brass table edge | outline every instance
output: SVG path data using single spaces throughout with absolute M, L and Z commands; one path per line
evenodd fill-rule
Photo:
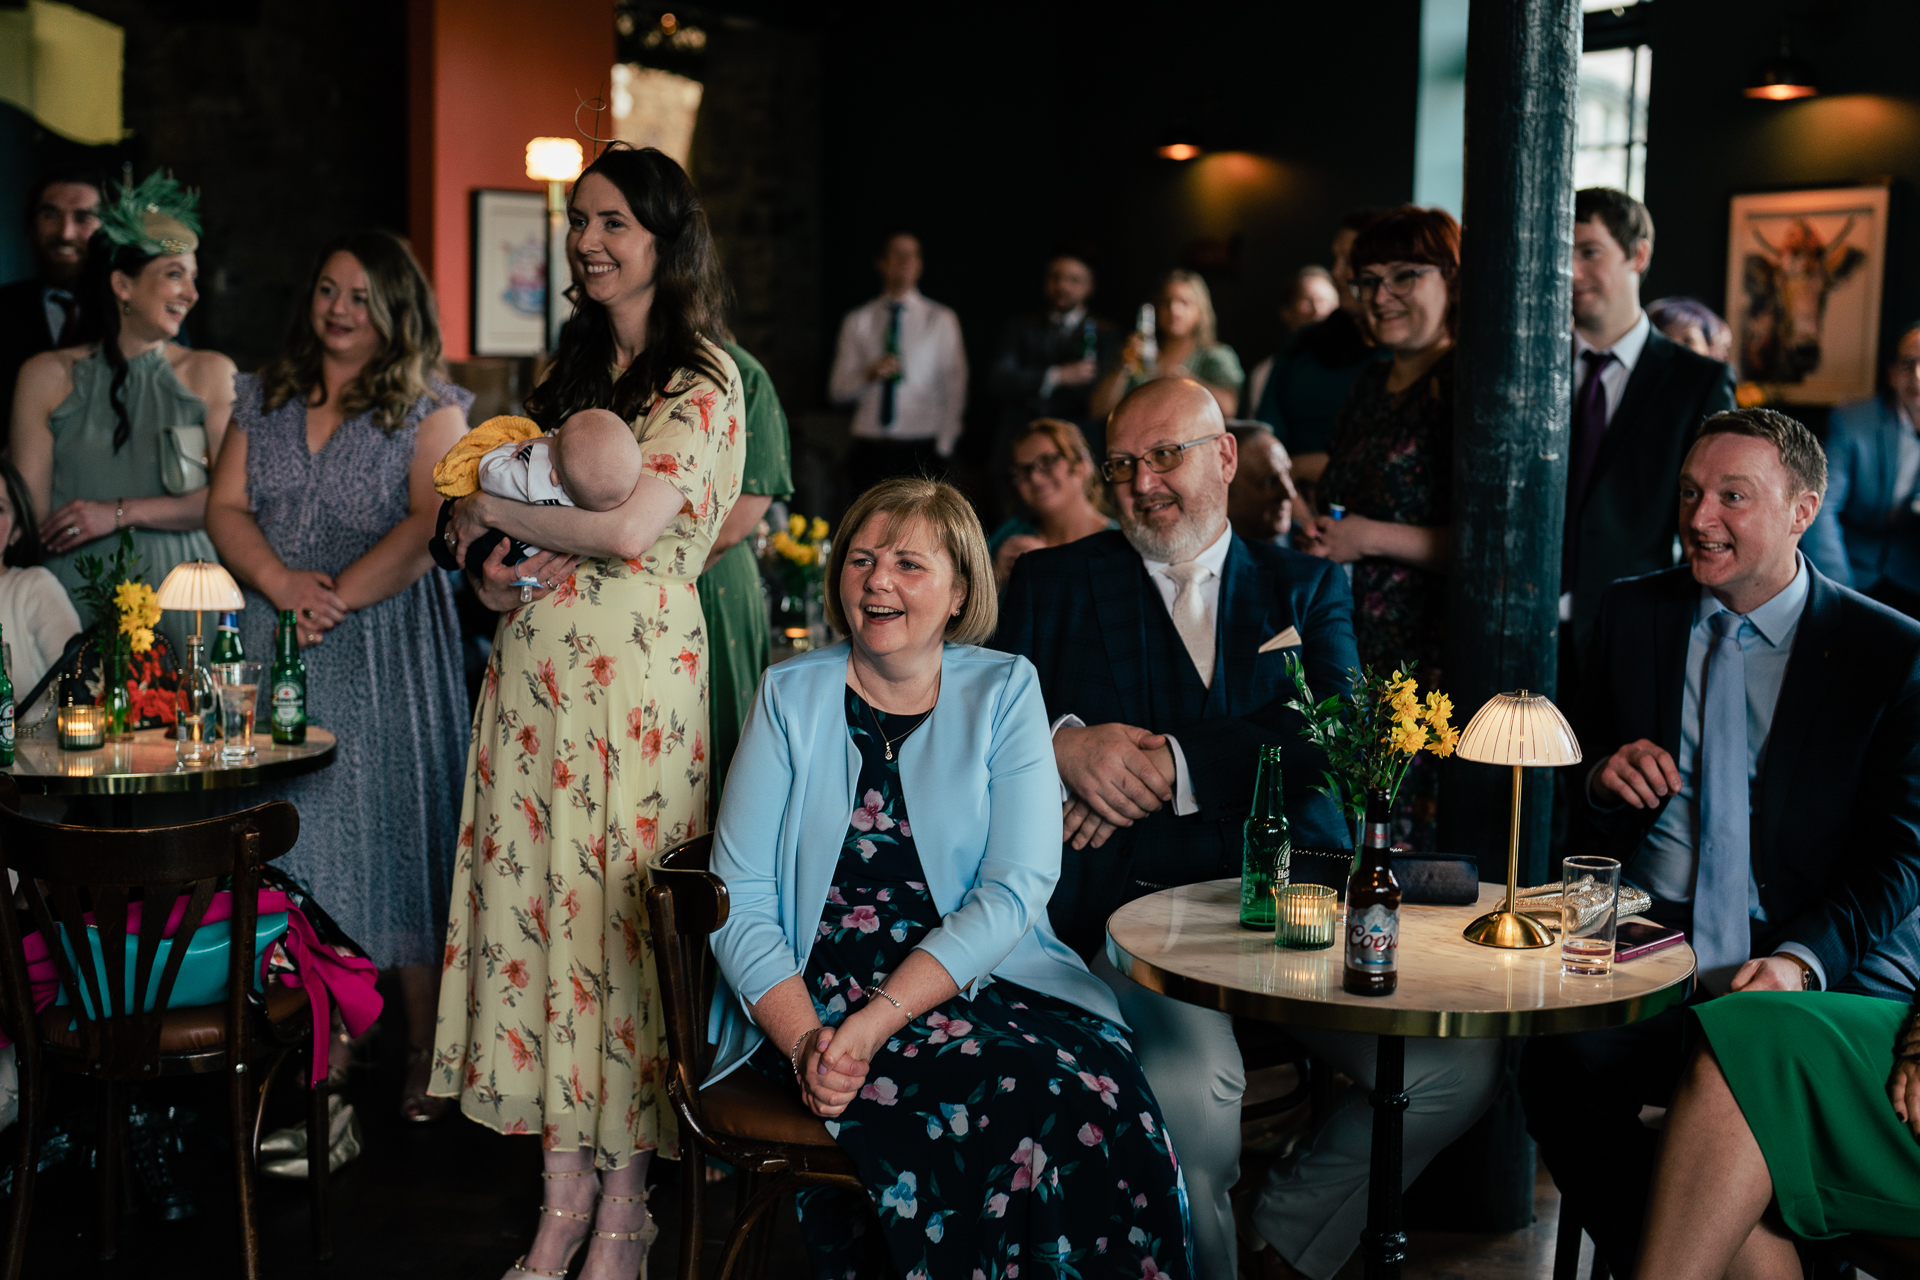
M 173 773 L 82 775 L 25 774 L 5 770 L 22 793 L 37 795 L 149 795 L 232 789 L 304 775 L 331 765 L 337 751 L 337 738 L 309 755 L 254 764 L 195 768 Z
M 1597 1005 L 1573 1005 L 1539 1009 L 1455 1012 L 1329 1003 L 1268 992 L 1256 992 L 1173 973 L 1131 954 L 1108 934 L 1107 951 L 1117 970 L 1145 988 L 1181 1001 L 1256 1020 L 1368 1034 L 1432 1038 L 1495 1038 L 1560 1034 L 1617 1027 L 1650 1018 L 1684 1001 L 1693 969 L 1672 983 L 1643 995 Z

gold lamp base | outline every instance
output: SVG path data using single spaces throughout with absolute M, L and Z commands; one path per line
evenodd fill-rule
M 1544 925 L 1524 914 L 1508 910 L 1499 910 L 1476 919 L 1462 932 L 1465 939 L 1478 945 L 1508 949 L 1531 949 L 1552 945 L 1552 935 Z

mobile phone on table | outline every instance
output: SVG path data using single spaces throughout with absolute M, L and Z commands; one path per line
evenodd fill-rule
M 1684 940 L 1686 934 L 1680 929 L 1643 922 L 1622 922 L 1617 926 L 1615 962 L 1624 962 L 1676 944 Z

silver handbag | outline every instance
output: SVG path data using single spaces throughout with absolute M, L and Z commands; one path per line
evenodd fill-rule
M 171 495 L 180 496 L 208 487 L 210 478 L 209 441 L 205 425 L 186 424 L 161 428 L 160 462 L 162 487 Z
M 1537 887 L 1519 890 L 1516 896 L 1516 907 L 1519 912 L 1540 918 L 1556 930 L 1560 927 L 1565 888 L 1562 882 L 1554 882 Z M 1605 896 L 1582 891 L 1591 889 L 1594 880 L 1588 875 L 1573 884 L 1572 891 L 1574 900 L 1581 909 L 1580 923 L 1583 927 L 1606 909 Z M 1652 897 L 1646 890 L 1623 882 L 1619 887 L 1617 918 L 1622 919 L 1643 913 L 1651 907 Z

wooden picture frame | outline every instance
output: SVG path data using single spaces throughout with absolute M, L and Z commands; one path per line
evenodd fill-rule
M 537 192 L 479 189 L 472 192 L 471 349 L 475 356 L 524 356 L 541 354 L 545 348 L 548 221 L 545 196 Z
M 1854 186 L 1734 195 L 1730 204 L 1726 314 L 1733 331 L 1733 363 L 1740 381 L 1760 384 L 1772 399 L 1794 403 L 1831 405 L 1871 397 L 1876 385 L 1889 204 L 1887 186 Z

